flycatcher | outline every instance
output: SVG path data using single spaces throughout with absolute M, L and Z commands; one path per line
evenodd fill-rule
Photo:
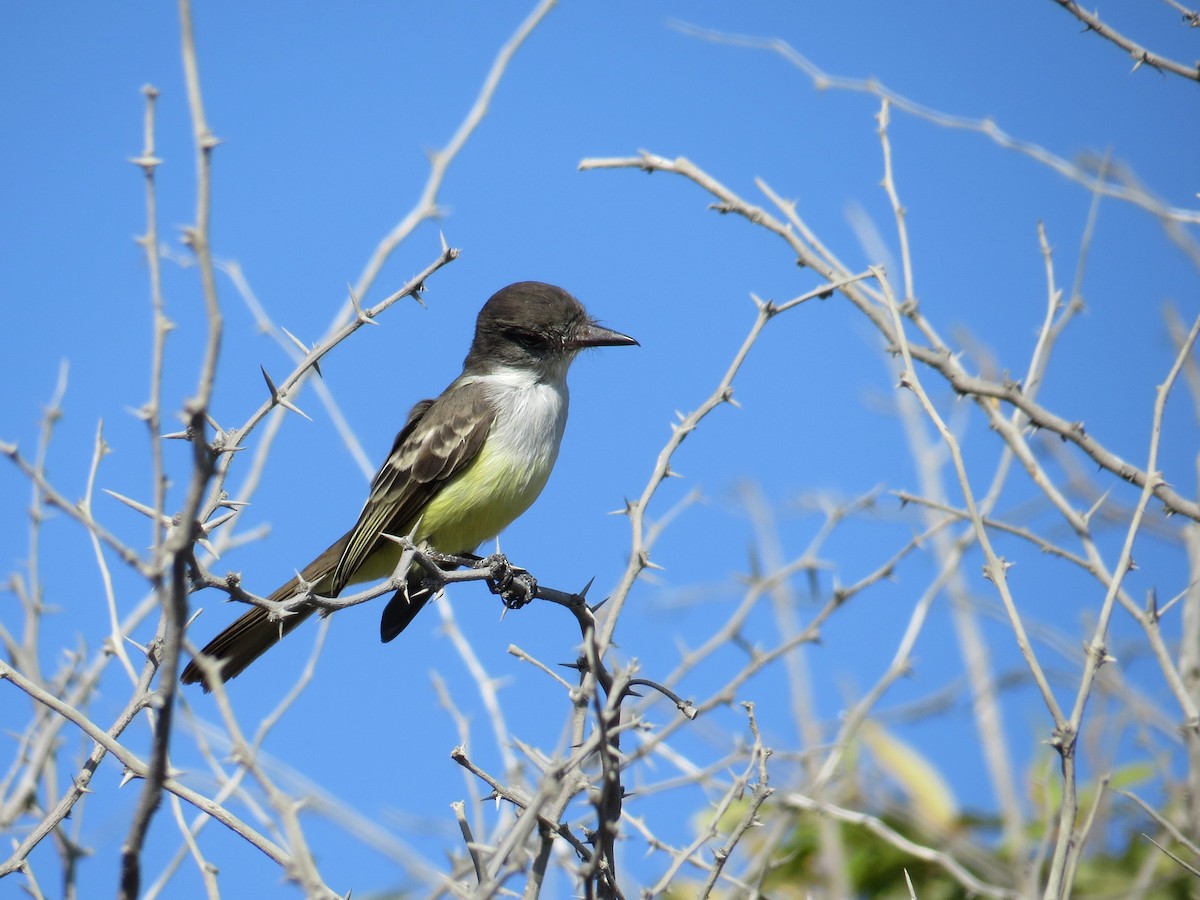
M 399 562 L 402 548 L 384 535 L 413 536 L 417 543 L 442 554 L 470 554 L 481 542 L 498 534 L 533 503 L 544 487 L 557 458 L 568 412 L 567 370 L 579 351 L 588 347 L 636 345 L 634 338 L 599 326 L 573 296 L 558 287 L 538 282 L 520 282 L 504 288 L 489 299 L 478 315 L 474 338 L 460 375 L 436 399 L 419 401 L 412 409 L 389 454 L 372 481 L 368 497 L 355 526 L 270 596 L 271 601 L 287 601 L 300 593 L 301 579 L 320 596 L 337 596 L 347 585 L 389 577 Z M 221 680 L 232 679 L 317 609 L 304 606 L 287 619 L 272 621 L 267 610 L 254 606 L 205 646 L 202 653 L 219 664 Z M 404 630 L 431 596 L 419 571 L 410 575 L 408 589 L 396 592 L 382 612 L 381 639 L 387 643 Z M 183 683 L 205 682 L 203 670 L 193 661 L 182 672 Z

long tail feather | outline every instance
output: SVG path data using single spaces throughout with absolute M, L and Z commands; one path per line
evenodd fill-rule
M 221 632 L 200 651 L 207 657 L 220 665 L 220 677 L 223 682 L 235 677 L 316 611 L 313 607 L 299 609 L 296 614 L 285 619 L 272 621 L 268 610 L 254 606 Z M 300 576 L 308 583 L 317 584 L 332 572 L 349 537 L 347 533 L 304 568 Z M 184 684 L 201 683 L 206 692 L 212 689 L 202 668 L 194 659 L 182 671 L 181 680 Z M 299 587 L 299 578 L 293 578 L 270 595 L 270 601 L 280 602 L 295 596 Z

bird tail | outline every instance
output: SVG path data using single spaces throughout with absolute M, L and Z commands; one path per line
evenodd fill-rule
M 218 664 L 220 681 L 226 682 L 240 674 L 251 664 L 318 610 L 313 606 L 302 606 L 290 617 L 274 620 L 267 609 L 256 606 L 247 611 L 211 640 L 201 651 L 201 655 Z M 418 568 L 410 575 L 406 588 L 396 593 L 385 607 L 381 620 L 381 640 L 386 643 L 393 639 L 405 629 L 436 592 L 427 586 Z M 350 537 L 348 532 L 305 568 L 300 574 L 272 593 L 268 599 L 273 602 L 283 602 L 299 594 L 300 578 L 320 591 L 330 589 L 327 585 Z M 212 689 L 203 667 L 193 660 L 182 670 L 181 681 L 185 684 L 200 683 L 206 692 Z M 445 569 L 454 569 L 454 565 L 444 565 Z
M 396 592 L 386 605 L 381 616 L 380 629 L 381 642 L 388 643 L 404 631 L 431 598 L 436 594 L 436 590 L 428 586 L 421 567 L 415 567 L 409 577 L 405 588 Z M 449 563 L 441 563 L 439 567 L 446 571 L 451 571 L 459 567 Z M 480 559 L 472 553 L 464 551 L 455 555 L 477 560 Z
M 287 619 L 271 621 L 269 611 L 260 607 L 254 607 L 227 627 L 203 648 L 202 654 L 220 665 L 220 681 L 227 681 L 235 677 L 311 615 L 316 608 L 303 609 Z M 181 680 L 184 684 L 201 683 L 206 693 L 211 690 L 203 668 L 194 659 L 183 670 Z
M 210 641 L 201 651 L 202 655 L 219 665 L 220 678 L 224 683 L 235 677 L 316 611 L 316 607 L 309 606 L 298 609 L 294 615 L 283 619 L 272 619 L 268 610 L 261 607 L 254 607 L 242 615 Z M 307 584 L 318 584 L 331 573 L 349 538 L 347 533 L 307 566 L 300 574 L 272 593 L 268 599 L 280 603 L 298 594 L 301 577 Z M 182 671 L 181 680 L 184 684 L 201 683 L 206 692 L 212 690 L 204 669 L 194 659 Z
M 433 595 L 434 591 L 427 587 L 418 579 L 410 579 L 406 587 L 396 592 L 386 605 L 381 617 L 380 628 L 381 642 L 388 643 L 404 631 Z

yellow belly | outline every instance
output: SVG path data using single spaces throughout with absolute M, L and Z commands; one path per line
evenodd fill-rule
M 498 459 L 500 455 L 485 448 L 463 472 L 444 487 L 427 507 L 417 528 L 417 539 L 426 542 L 434 550 L 447 553 L 470 552 L 485 540 L 496 536 L 535 501 L 547 482 L 553 463 L 552 459 L 537 460 L 533 465 L 521 465 L 522 460 Z
M 544 487 L 553 466 L 553 459 L 541 465 L 525 466 L 507 464 L 484 452 L 449 484 L 445 486 L 427 507 L 416 529 L 415 538 L 437 552 L 453 554 L 471 552 L 482 542 L 497 535 L 532 504 Z M 377 550 L 366 559 L 349 580 L 349 584 L 381 580 L 390 576 L 399 562 L 402 550 L 395 542 L 381 541 Z

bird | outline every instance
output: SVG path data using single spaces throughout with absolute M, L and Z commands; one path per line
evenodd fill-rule
M 419 546 L 440 554 L 469 555 L 484 541 L 494 537 L 531 506 L 545 486 L 556 461 L 568 414 L 567 369 L 580 351 L 592 347 L 638 345 L 636 339 L 598 324 L 575 297 L 556 285 L 527 281 L 508 285 L 491 296 L 478 313 L 474 335 L 460 375 L 437 397 L 416 402 L 372 482 L 363 509 L 352 528 L 268 597 L 271 602 L 285 602 L 310 591 L 319 596 L 336 596 L 349 584 L 387 579 L 398 565 L 403 548 L 388 536 L 408 536 Z M 222 682 L 234 678 L 315 612 L 318 606 L 301 604 L 290 617 L 273 620 L 267 609 L 254 605 L 199 651 L 217 666 Z M 426 575 L 416 568 L 382 610 L 380 640 L 388 643 L 403 631 L 433 595 Z M 182 670 L 181 681 L 211 690 L 208 668 L 193 660 Z

